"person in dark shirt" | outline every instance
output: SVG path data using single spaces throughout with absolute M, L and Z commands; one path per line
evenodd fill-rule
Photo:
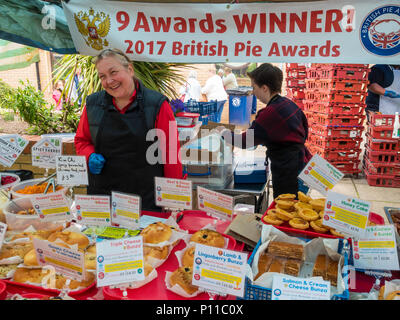
M 287 98 L 280 95 L 283 78 L 283 73 L 279 68 L 268 63 L 264 63 L 248 74 L 251 80 L 251 84 L 253 88 L 253 93 L 257 99 L 266 104 L 266 106 L 258 111 L 255 119 L 249 128 L 238 137 L 232 131 L 230 137 L 226 130 L 221 131 L 221 135 L 231 138 L 237 147 L 246 148 L 250 148 L 257 145 L 263 145 L 267 147 L 266 158 L 270 160 L 271 167 L 273 191 L 274 199 L 281 194 L 288 193 L 297 194 L 298 191 L 307 191 L 307 187 L 303 189 L 302 182 L 298 180 L 298 175 L 302 170 L 311 158 L 311 154 L 304 144 L 308 136 L 308 124 L 306 116 L 303 112 L 294 102 Z M 254 134 L 254 143 L 246 141 L 249 134 Z
M 366 99 L 366 112 L 368 118 L 370 112 L 380 112 L 383 114 L 393 114 L 397 111 L 400 111 L 400 65 L 387 65 L 377 64 L 372 67 L 368 77 L 369 82 L 368 89 L 368 95 Z

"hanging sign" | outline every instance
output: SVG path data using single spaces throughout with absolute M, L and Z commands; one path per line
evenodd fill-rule
M 86 158 L 83 156 L 56 156 L 56 164 L 57 180 L 60 184 L 65 185 L 73 186 L 84 185 L 88 185 L 88 178 Z
M 0 164 L 6 167 L 11 167 L 22 152 L 28 144 L 28 141 L 17 134 L 12 134 L 8 135 L 0 135 Z
M 312 61 L 316 63 L 389 64 L 397 64 L 400 50 L 399 31 L 400 5 L 396 1 L 354 0 L 320 1 L 316 7 L 314 2 L 244 3 L 158 3 L 87 0 L 71 0 L 62 4 L 75 47 L 80 54 L 95 56 L 104 49 L 118 48 L 128 55 L 132 61 L 205 63 L 249 62 L 306 63 Z
M 31 148 L 32 158 L 32 165 L 43 168 L 56 168 L 56 156 L 60 156 L 62 153 L 62 143 L 60 138 L 53 138 L 45 137 L 39 141 Z

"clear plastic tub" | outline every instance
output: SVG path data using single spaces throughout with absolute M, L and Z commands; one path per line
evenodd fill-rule
M 0 175 L 0 180 L 2 180 L 2 177 L 10 176 L 16 179 L 14 182 L 2 185 L 1 183 L 0 185 L 0 190 L 8 191 L 14 186 L 19 183 L 20 183 L 21 180 L 19 176 L 15 174 L 11 173 L 1 172 Z
M 24 197 L 11 200 L 7 202 L 3 210 L 8 228 L 8 230 L 19 231 L 23 231 L 31 226 L 37 230 L 48 230 L 57 228 L 63 225 L 67 221 L 47 221 L 40 218 L 38 214 L 29 215 L 15 214 L 22 210 L 27 210 L 33 208 L 32 202 L 30 197 Z
M 22 190 L 23 189 L 27 186 L 32 186 L 43 181 L 46 178 L 39 178 L 37 179 L 32 179 L 26 180 L 14 185 L 10 190 L 10 192 L 12 199 L 19 198 L 25 198 L 30 197 L 33 195 L 31 194 L 22 194 L 17 192 L 18 190 Z M 59 190 L 55 193 L 62 193 L 66 194 L 68 192 L 68 188 L 61 186 L 63 188 Z M 47 183 L 49 182 L 44 182 Z

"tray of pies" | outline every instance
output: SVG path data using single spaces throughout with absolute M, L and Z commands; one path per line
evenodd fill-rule
M 327 238 L 345 238 L 345 236 L 333 228 L 323 225 L 325 198 L 313 199 L 310 197 L 299 191 L 297 197 L 293 194 L 282 194 L 275 199 L 263 215 L 261 220 L 264 224 L 268 224 L 272 225 L 278 229 L 287 233 L 308 238 L 320 237 Z M 369 220 L 369 225 L 380 225 L 384 224 L 384 218 L 374 213 L 370 213 Z

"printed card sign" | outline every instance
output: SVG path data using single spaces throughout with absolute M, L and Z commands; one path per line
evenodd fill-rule
M 56 168 L 56 157 L 62 155 L 62 143 L 60 138 L 54 138 L 44 137 L 34 145 L 31 150 L 32 154 L 32 165 L 43 168 Z
M 32 195 L 31 199 L 33 207 L 41 219 L 46 220 L 52 221 L 61 220 L 71 220 L 72 218 L 69 202 L 68 201 L 64 194 L 51 193 L 44 195 Z
M 353 256 L 354 266 L 359 269 L 386 270 L 399 270 L 399 263 L 396 245 L 395 233 L 393 225 L 385 225 L 381 226 L 375 226 L 367 227 L 366 230 L 365 235 L 358 240 L 353 240 Z
M 37 260 L 40 266 L 49 265 L 53 266 L 57 272 L 62 274 L 67 277 L 81 281 L 84 280 L 85 272 L 84 253 L 77 250 L 72 249 L 61 246 L 55 243 L 35 238 L 33 240 L 34 247 L 36 252 Z
M 155 177 L 155 193 L 156 205 L 162 207 L 184 209 L 192 209 L 192 181 L 188 180 L 176 179 L 165 178 L 159 177 Z
M 110 196 L 84 195 L 75 195 L 75 203 L 77 212 L 77 216 L 78 222 L 86 225 L 103 226 L 111 226 L 110 201 Z
M 1 222 L 0 223 L 0 250 L 1 250 L 4 239 L 5 234 L 7 229 L 7 224 L 5 224 Z
M 298 177 L 305 183 L 310 187 L 316 190 L 325 195 L 331 189 L 343 178 L 344 174 L 337 169 L 331 164 L 320 156 L 316 154 L 311 159 L 303 169 Z
M 272 294 L 272 300 L 330 300 L 330 282 L 315 278 L 300 278 L 294 277 L 287 275 L 276 275 L 273 277 Z
M 138 229 L 141 209 L 141 200 L 140 196 L 131 195 L 117 192 L 112 192 L 112 211 L 111 222 L 133 229 Z
M 88 178 L 86 158 L 83 156 L 56 156 L 56 162 L 57 180 L 60 184 L 65 185 L 73 186 L 84 185 L 88 185 Z
M 143 246 L 142 236 L 138 236 L 116 240 L 105 240 L 97 243 L 97 286 L 99 287 L 111 285 L 115 285 L 135 281 L 140 281 L 145 279 L 144 271 Z
M 363 237 L 367 226 L 370 209 L 370 202 L 329 191 L 328 192 L 324 210 L 323 225 L 325 225 L 334 228 L 343 233 L 358 238 Z
M 245 280 L 247 257 L 245 253 L 198 244 L 196 244 L 195 249 L 193 272 L 192 284 L 213 292 L 215 292 L 243 297 L 244 293 Z
M 197 188 L 198 206 L 199 209 L 205 211 L 218 218 L 226 220 L 233 220 L 234 204 L 234 200 L 232 196 L 227 195 L 217 192 L 206 189 L 198 186 Z
M 6 167 L 11 167 L 20 155 L 27 145 L 29 141 L 16 134 L 12 134 L 8 135 L 0 135 L 0 164 Z

